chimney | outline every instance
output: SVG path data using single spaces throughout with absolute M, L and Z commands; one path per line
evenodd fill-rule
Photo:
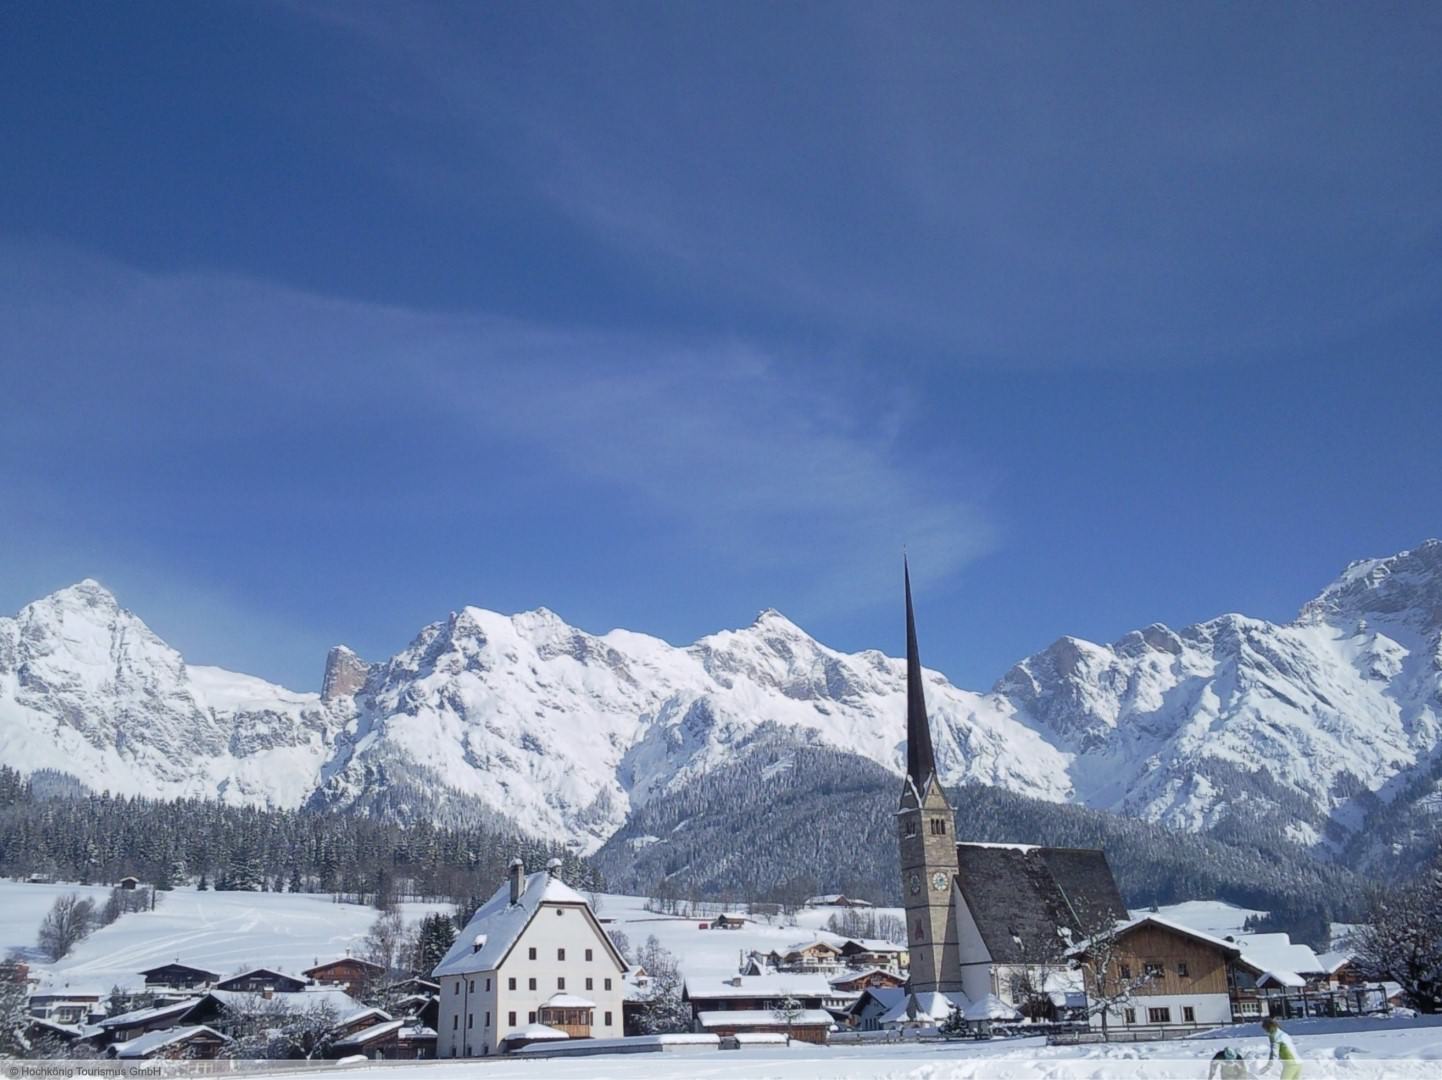
M 514 857 L 509 866 L 510 898 L 511 906 L 519 903 L 524 875 L 524 863 L 520 857 Z
M 559 879 L 562 866 L 562 861 L 558 857 L 554 857 L 547 862 L 546 870 L 549 877 L 553 879 Z

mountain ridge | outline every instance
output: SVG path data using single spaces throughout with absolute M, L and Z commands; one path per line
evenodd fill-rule
M 508 616 L 470 605 L 422 628 L 408 646 L 383 661 L 366 661 L 344 645 L 329 650 L 321 694 L 294 692 L 250 676 L 189 664 L 91 578 L 0 618 L 0 751 L 19 768 L 67 770 L 91 788 L 218 798 L 278 806 L 312 805 L 414 816 L 470 802 L 533 833 L 594 851 L 646 802 L 722 767 L 765 733 L 857 754 L 898 775 L 903 768 L 904 662 L 873 649 L 849 654 L 828 648 L 775 609 L 764 609 L 748 627 L 714 632 L 684 647 L 623 628 L 590 635 L 544 607 Z M 1177 629 L 1154 623 L 1103 645 L 1067 635 L 1016 663 L 985 693 L 955 687 L 934 669 L 925 672 L 940 769 L 947 783 L 993 784 L 1027 797 L 1094 807 L 1196 832 L 1241 828 L 1251 818 L 1319 851 L 1356 850 L 1356 838 L 1379 813 L 1413 813 L 1431 829 L 1442 794 L 1432 779 L 1442 745 L 1442 542 L 1430 540 L 1390 557 L 1355 561 L 1284 625 L 1230 613 Z M 1408 832 L 1393 820 L 1387 830 L 1393 854 Z

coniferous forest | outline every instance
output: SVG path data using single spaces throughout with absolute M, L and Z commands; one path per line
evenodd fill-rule
M 103 883 L 131 875 L 162 889 L 184 882 L 207 888 L 260 891 L 328 892 L 366 903 L 384 904 L 398 898 L 449 900 L 470 911 L 498 886 L 512 857 L 521 856 L 529 869 L 540 869 L 553 857 L 562 859 L 564 879 L 583 890 L 601 887 L 596 868 L 563 848 L 483 826 L 441 828 L 424 821 L 404 826 L 373 817 L 308 811 L 237 807 L 201 800 L 156 801 L 103 794 L 41 794 L 46 787 L 0 765 L 0 874 L 8 876 L 48 875 L 61 880 Z

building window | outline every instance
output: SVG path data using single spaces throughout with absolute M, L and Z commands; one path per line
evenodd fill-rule
M 566 957 L 564 948 L 557 948 L 557 960 L 563 962 L 565 961 Z
M 930 830 L 933 835 L 946 835 L 947 830 L 945 820 L 940 818 L 935 818 L 930 820 Z
M 603 984 L 605 990 L 612 990 L 612 981 L 610 977 L 605 977 Z
M 593 951 L 590 947 L 584 950 L 584 957 L 585 961 L 590 962 L 593 960 Z
M 589 991 L 593 989 L 593 983 L 594 981 L 592 977 L 587 977 L 585 980 L 585 989 Z
M 1186 961 L 1178 961 L 1176 966 L 1177 970 L 1177 975 L 1182 978 L 1189 978 L 1189 969 Z
M 612 1012 L 608 1011 L 604 1013 L 604 1026 L 610 1027 L 613 1023 L 612 1016 Z
M 904 837 L 909 838 L 917 836 L 917 825 L 915 817 L 908 817 L 905 823 L 904 830 Z
M 473 978 L 472 980 L 468 980 L 468 993 L 474 993 L 475 987 Z
M 537 980 L 534 976 L 528 979 L 528 988 L 533 991 L 537 989 Z
M 484 1026 L 489 1029 L 491 1015 L 488 1010 L 484 1015 Z
M 1195 1023 L 1195 1010 L 1193 1006 L 1182 1006 L 1182 1017 L 1184 1022 Z
M 1136 1013 L 1135 1008 L 1126 1008 L 1124 1011 L 1124 1023 L 1129 1024 L 1134 1024 L 1136 1021 Z
M 537 947 L 530 947 L 528 950 L 528 958 L 531 960 L 537 960 Z
M 1164 966 L 1161 962 L 1154 961 L 1150 962 L 1144 962 L 1143 969 L 1146 976 L 1150 978 L 1159 978 L 1163 976 L 1164 972 Z
M 473 1014 L 468 1014 L 467 1019 L 467 1029 L 469 1030 L 473 1029 Z
M 564 910 L 560 908 L 555 908 L 555 912 L 558 917 L 562 916 L 564 914 Z
M 517 1025 L 516 1012 L 512 1011 L 508 1011 L 508 1020 L 507 1022 L 509 1027 L 513 1028 Z
M 532 1024 L 536 1022 L 536 1012 L 531 1010 L 528 1014 L 528 1023 Z
M 515 977 L 508 977 L 508 989 L 512 991 L 516 990 L 517 986 L 517 981 Z
M 1156 1024 L 1171 1023 L 1171 1015 L 1169 1007 L 1150 1007 L 1148 1010 L 1149 1023 Z
M 1129 980 L 1132 976 L 1130 964 L 1122 963 L 1119 965 L 1120 973 L 1121 980 Z
M 453 1031 L 458 1030 L 459 1014 L 453 1016 Z
M 485 991 L 488 992 L 491 990 L 491 979 L 488 977 L 485 981 Z
M 565 977 L 558 977 L 557 982 L 557 990 L 565 990 Z
M 460 995 L 461 991 L 461 984 L 458 980 L 455 985 L 455 993 Z
M 918 920 L 915 926 L 915 937 L 918 942 L 925 941 L 925 933 L 924 926 L 921 920 Z

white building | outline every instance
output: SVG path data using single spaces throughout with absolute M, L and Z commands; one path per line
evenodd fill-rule
M 623 976 L 628 968 L 582 896 L 557 877 L 560 862 L 554 860 L 546 872 L 526 875 L 519 859 L 512 863 L 508 881 L 477 911 L 432 975 L 440 985 L 437 1056 L 441 1058 L 483 1056 L 504 1051 L 503 1042 L 527 1039 L 521 1032 L 537 1024 L 574 1038 L 615 1038 L 623 1035 Z

